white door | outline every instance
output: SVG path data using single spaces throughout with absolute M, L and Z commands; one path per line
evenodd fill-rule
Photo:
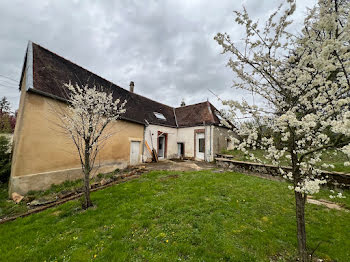
M 139 163 L 140 147 L 140 142 L 138 141 L 131 141 L 130 148 L 130 165 L 135 165 Z
M 196 159 L 204 160 L 205 150 L 205 138 L 204 133 L 196 133 Z

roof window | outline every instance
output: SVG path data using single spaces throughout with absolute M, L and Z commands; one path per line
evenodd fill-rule
M 166 119 L 162 113 L 157 112 L 153 112 L 153 113 L 156 117 L 158 119 L 162 120 L 166 120 Z
M 222 120 L 220 121 L 224 120 L 221 114 L 217 111 L 216 110 L 215 115 L 220 119 L 218 120 Z

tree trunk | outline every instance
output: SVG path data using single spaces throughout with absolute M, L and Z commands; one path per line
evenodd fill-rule
M 92 206 L 92 203 L 90 197 L 90 159 L 90 155 L 88 149 L 86 149 L 85 152 L 85 157 L 84 176 L 84 200 L 82 208 L 85 209 L 86 209 Z
M 305 219 L 305 206 L 306 196 L 299 192 L 295 192 L 296 210 L 297 233 L 298 247 L 298 252 L 300 260 L 300 261 L 304 262 L 308 261 L 308 256 L 306 248 L 306 240 Z

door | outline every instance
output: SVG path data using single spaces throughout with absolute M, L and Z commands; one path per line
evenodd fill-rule
M 202 160 L 204 160 L 205 152 L 205 138 L 204 133 L 196 133 L 196 158 Z
M 159 136 L 158 141 L 158 158 L 164 158 L 165 146 L 165 137 L 163 136 Z
M 139 163 L 140 147 L 140 142 L 138 141 L 131 141 L 130 148 L 130 165 L 135 165 Z
M 178 158 L 183 158 L 184 156 L 184 143 L 177 143 L 178 147 Z

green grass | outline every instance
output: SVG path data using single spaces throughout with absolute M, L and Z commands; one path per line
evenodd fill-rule
M 16 204 L 11 200 L 8 199 L 8 188 L 7 184 L 0 183 L 0 218 L 4 217 L 5 216 L 11 216 L 23 213 L 27 211 L 27 207 L 25 203 Z M 0 260 L 1 262 L 1 258 L 0 256 Z
M 26 195 L 24 199 L 18 204 L 9 199 L 8 192 L 8 184 L 0 183 L 0 218 L 9 217 L 21 214 L 26 212 L 30 209 L 26 204 L 35 199 L 39 199 L 54 200 L 60 192 L 66 191 L 73 191 L 77 190 L 82 189 L 84 180 L 80 179 L 72 181 L 66 181 L 62 183 L 57 185 L 53 184 L 49 189 L 41 191 L 29 191 Z M 99 174 L 95 177 L 91 178 L 90 184 L 100 181 L 103 179 L 109 178 L 119 173 L 120 172 L 119 168 L 114 171 L 109 173 Z
M 48 199 L 54 199 L 56 195 L 64 190 L 74 190 L 82 187 L 83 183 L 81 179 L 74 181 L 65 181 L 64 183 L 57 185 L 52 185 L 48 190 L 42 191 L 30 191 L 26 196 L 23 201 L 18 204 L 9 199 L 8 190 L 8 184 L 0 184 L 0 218 L 9 217 L 24 213 L 29 210 L 27 203 L 35 199 L 45 198 Z
M 339 172 L 350 173 L 350 166 L 344 166 L 344 162 L 350 161 L 349 160 L 345 154 L 341 152 L 336 152 L 336 154 L 334 150 L 331 150 L 324 152 L 321 158 L 322 162 L 319 163 L 320 167 L 323 163 L 329 164 L 333 164 L 334 165 L 334 169 L 330 168 L 322 168 L 322 169 L 330 171 L 335 171 Z M 252 162 L 242 151 L 236 150 L 224 150 L 223 153 L 225 154 L 229 154 L 234 156 L 234 159 L 241 161 L 247 161 Z M 263 161 L 266 161 L 266 163 L 271 163 L 271 160 L 264 157 L 266 153 L 264 150 L 251 150 L 250 152 L 254 153 L 255 157 L 256 157 Z M 281 164 L 287 166 L 288 166 L 290 162 L 287 158 L 282 158 L 281 160 Z
M 294 199 L 291 191 L 286 188 L 288 184 L 230 172 L 216 173 L 210 171 L 192 172 L 170 172 L 158 171 L 143 175 L 140 179 L 117 185 L 92 193 L 92 201 L 96 206 L 86 211 L 81 210 L 79 201 L 72 201 L 57 207 L 15 221 L 0 225 L 0 261 L 185 261 L 268 261 L 272 258 L 287 261 L 295 256 L 296 246 Z M 307 204 L 306 211 L 308 242 L 309 248 L 315 248 L 320 241 L 322 242 L 316 253 L 317 257 L 342 261 L 350 261 L 350 212 L 331 210 L 324 207 Z

